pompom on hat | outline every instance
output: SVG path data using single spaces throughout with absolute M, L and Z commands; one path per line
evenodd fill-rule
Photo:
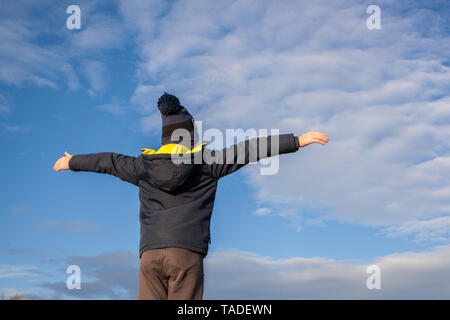
M 182 110 L 179 99 L 175 96 L 164 92 L 164 93 L 158 100 L 158 108 L 162 114 L 167 116 L 170 115 L 177 113 Z

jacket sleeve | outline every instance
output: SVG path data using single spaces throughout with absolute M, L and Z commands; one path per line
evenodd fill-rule
M 273 135 L 266 137 L 262 137 L 254 138 L 239 142 L 239 143 L 220 150 L 213 150 L 205 148 L 204 158 L 209 167 L 212 176 L 219 178 L 234 172 L 250 162 L 256 162 L 262 159 L 282 154 L 296 152 L 299 148 L 298 137 L 291 134 L 282 134 L 280 135 Z
M 119 178 L 124 181 L 137 185 L 138 185 L 139 175 L 139 162 L 138 158 L 117 153 L 107 152 L 101 152 L 103 153 L 82 154 L 74 155 L 69 162 L 69 169 L 73 171 L 85 171 L 110 174 Z

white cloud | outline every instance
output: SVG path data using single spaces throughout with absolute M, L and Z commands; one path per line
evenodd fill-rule
M 431 218 L 449 213 L 447 189 L 449 157 L 444 154 L 450 134 L 447 126 L 439 124 L 442 105 L 449 102 L 441 101 L 417 103 L 386 108 L 381 107 L 363 107 L 359 110 L 336 115 L 324 124 L 320 124 L 315 128 L 304 119 L 295 119 L 286 120 L 289 124 L 299 122 L 298 128 L 305 124 L 305 131 L 324 131 L 330 138 L 329 145 L 310 145 L 294 154 L 281 157 L 280 172 L 274 176 L 260 176 L 254 167 L 246 170 L 252 183 L 258 186 L 257 197 L 263 204 L 266 200 L 274 203 L 288 201 L 302 210 L 307 207 L 328 209 L 328 218 L 358 222 L 363 224 L 379 226 L 402 223 L 410 220 Z
M 74 51 L 79 50 L 84 54 L 87 52 L 97 52 L 100 50 L 115 48 L 119 47 L 124 44 L 126 37 L 121 21 L 110 16 L 101 14 L 89 14 L 89 10 L 82 10 L 83 23 L 81 30 L 76 32 L 73 32 L 70 39 Z
M 102 93 L 106 87 L 107 68 L 102 62 L 94 60 L 87 60 L 82 63 L 84 73 L 88 80 L 90 85 L 89 91 L 90 95 L 94 96 L 98 93 Z
M 77 64 L 81 61 L 81 71 L 85 71 L 90 85 L 89 94 L 94 95 L 105 88 L 104 76 L 105 68 L 101 63 L 94 59 L 100 59 L 104 50 L 119 48 L 124 45 L 127 40 L 123 23 L 117 19 L 107 15 L 97 13 L 98 1 L 81 1 L 79 4 L 82 9 L 82 30 L 67 30 L 63 19 L 66 15 L 65 6 L 56 4 L 50 1 L 42 1 L 37 4 L 23 1 L 6 4 L 0 14 L 0 40 L 2 44 L 2 51 L 0 55 L 0 81 L 18 86 L 28 82 L 40 87 L 60 88 L 62 84 L 67 84 L 69 89 L 79 89 L 80 85 L 76 68 Z M 45 16 L 38 13 L 42 11 L 45 7 Z M 50 44 L 46 42 L 50 39 Z
M 426 241 L 430 240 L 437 241 L 446 241 L 450 232 L 450 216 L 445 216 L 443 217 L 436 218 L 425 220 L 420 220 L 408 221 L 399 225 L 393 226 L 385 229 L 383 232 L 388 234 L 389 236 L 394 237 L 413 236 L 416 240 L 421 241 Z
M 205 263 L 206 274 L 205 285 L 205 299 L 448 299 L 450 295 L 450 282 L 446 281 L 450 270 L 450 246 L 443 246 L 428 252 L 406 252 L 378 258 L 373 262 L 369 264 L 320 258 L 304 258 L 300 257 L 276 260 L 269 257 L 263 257 L 251 252 L 244 252 L 237 250 L 212 253 Z M 381 269 L 381 290 L 369 290 L 366 286 L 366 281 L 369 276 L 366 268 L 373 263 Z
M 33 41 L 36 35 L 30 31 L 31 27 L 19 20 L 11 21 L 7 19 L 3 19 L 0 23 L 0 39 L 2 43 L 2 52 L 0 56 L 0 63 L 2 67 L 0 70 L 0 81 L 15 85 L 20 85 L 25 82 L 30 82 L 40 87 L 56 87 L 60 78 L 65 79 L 70 87 L 74 88 L 78 87 L 78 80 L 71 65 L 65 61 L 66 60 L 53 50 L 34 44 Z
M 4 95 L 0 94 L 0 114 L 6 114 L 11 112 L 13 108 L 11 103 Z
M 139 125 L 140 130 L 145 133 L 149 132 L 154 133 L 156 134 L 161 132 L 161 114 L 158 112 L 154 112 L 154 113 L 148 116 L 141 118 Z
M 330 139 L 329 144 L 307 146 L 296 154 L 281 157 L 281 170 L 277 176 L 260 176 L 257 168 L 245 169 L 261 206 L 272 208 L 283 202 L 287 211 L 295 211 L 286 215 L 298 231 L 302 227 L 295 215 L 303 216 L 315 208 L 327 212 L 322 216 L 304 217 L 312 221 L 338 220 L 374 226 L 389 227 L 417 220 L 431 219 L 450 214 L 446 185 L 448 178 L 443 163 L 439 170 L 429 171 L 426 164 L 447 159 L 450 133 L 447 123 L 450 115 L 450 68 L 443 63 L 450 54 L 450 36 L 443 31 L 446 20 L 437 19 L 438 12 L 408 8 L 410 14 L 405 14 L 402 6 L 389 3 L 383 7 L 383 30 L 368 30 L 366 26 L 366 3 L 357 0 L 344 2 L 314 1 L 283 2 L 256 1 L 180 1 L 170 6 L 162 0 L 136 4 L 121 1 L 122 14 L 130 29 L 136 30 L 142 62 L 139 71 L 141 81 L 132 100 L 146 113 L 155 110 L 157 98 L 166 87 L 179 96 L 197 120 L 215 128 L 280 128 L 281 132 L 300 134 L 309 131 L 323 131 Z M 435 22 L 429 31 L 423 28 L 431 21 Z
M 258 209 L 254 211 L 254 214 L 258 216 L 264 216 L 268 215 L 273 211 L 269 208 L 263 207 L 265 208 L 258 208 Z
M 162 86 L 158 85 L 139 85 L 135 90 L 131 101 L 136 107 L 137 111 L 141 113 L 146 114 L 157 111 L 157 100 L 161 95 L 163 91 L 168 91 L 169 94 L 171 90 L 168 90 Z
M 30 131 L 31 130 L 31 126 L 29 125 L 19 125 L 4 123 L 0 123 L 0 128 L 7 132 L 21 132 L 25 133 Z
M 3 264 L 0 264 L 0 279 L 12 278 L 29 277 L 38 276 L 41 272 L 39 268 L 31 266 L 19 266 Z
M 97 106 L 97 109 L 113 114 L 118 115 L 123 113 L 126 109 L 126 108 L 121 100 L 116 97 L 113 97 L 111 103 L 104 104 L 100 105 Z

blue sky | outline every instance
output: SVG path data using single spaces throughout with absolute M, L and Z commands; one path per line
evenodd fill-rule
M 0 249 L 0 292 L 7 296 L 19 292 L 27 298 L 106 298 L 136 299 L 139 233 L 137 188 L 111 176 L 89 173 L 53 172 L 53 163 L 67 151 L 72 154 L 109 151 L 138 156 L 141 148 L 160 147 L 160 117 L 155 103 L 164 90 L 176 95 L 204 128 L 278 128 L 283 133 L 325 132 L 331 141 L 325 146 L 314 144 L 280 158 L 280 171 L 274 176 L 261 176 L 256 163 L 220 180 L 211 224 L 212 244 L 205 265 L 205 298 L 446 298 L 450 297 L 448 278 L 450 249 L 449 157 L 450 119 L 450 7 L 447 1 L 290 1 L 196 1 L 5 1 L 0 8 L 0 138 L 1 156 Z M 381 266 L 383 290 L 365 289 L 366 267 L 372 263 Z M 66 290 L 66 269 L 69 264 L 81 265 L 83 290 Z M 81 30 L 66 29 L 66 8 L 73 3 L 81 6 Z M 372 4 L 381 6 L 381 30 L 366 29 L 366 8 Z

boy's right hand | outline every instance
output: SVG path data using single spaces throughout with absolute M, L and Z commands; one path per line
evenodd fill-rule
M 57 160 L 53 168 L 54 168 L 55 171 L 65 170 L 69 170 L 69 162 L 72 157 L 68 152 L 65 152 L 65 156 Z
M 324 145 L 326 144 L 324 143 L 328 143 L 329 139 L 324 133 L 318 132 L 308 132 L 303 134 L 298 137 L 299 145 L 301 147 L 303 147 L 312 143 L 320 143 Z

